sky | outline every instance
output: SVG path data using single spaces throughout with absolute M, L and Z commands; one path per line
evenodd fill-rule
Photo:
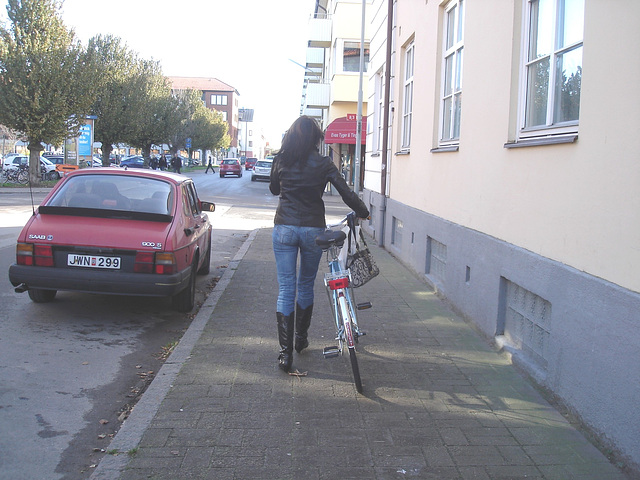
M 283 133 L 299 115 L 304 73 L 304 69 L 293 62 L 305 65 L 308 36 L 308 20 L 313 11 L 315 0 L 113 0 L 65 0 L 61 12 L 63 21 L 69 29 L 74 29 L 77 37 L 85 46 L 92 36 L 109 34 L 119 37 L 142 58 L 159 61 L 165 76 L 179 76 L 217 78 L 239 91 L 239 107 L 254 109 L 253 132 L 263 131 L 272 146 L 278 146 Z M 0 18 L 6 19 L 6 1 L 0 0 L 4 5 Z

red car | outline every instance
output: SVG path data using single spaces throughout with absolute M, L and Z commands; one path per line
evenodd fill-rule
M 174 309 L 190 312 L 194 306 L 196 274 L 208 274 L 210 269 L 212 226 L 205 212 L 216 210 L 214 203 L 201 201 L 190 178 L 173 173 L 136 169 L 126 170 L 105 168 L 75 170 L 54 187 L 24 227 L 18 238 L 16 263 L 10 266 L 9 277 L 17 292 L 27 291 L 33 302 L 53 302 L 58 290 L 108 294 L 171 297 Z
M 242 166 L 239 159 L 235 158 L 228 158 L 224 159 L 220 165 L 219 172 L 221 179 L 227 175 L 237 175 L 238 177 L 242 177 Z
M 250 157 L 245 160 L 245 170 L 252 170 L 258 160 L 256 157 Z

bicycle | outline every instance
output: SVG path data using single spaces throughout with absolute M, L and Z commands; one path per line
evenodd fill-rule
M 371 308 L 371 302 L 356 304 L 353 288 L 350 284 L 351 278 L 350 270 L 346 268 L 347 248 L 344 244 L 348 234 L 342 229 L 335 229 L 339 227 L 346 227 L 349 232 L 349 218 L 353 219 L 352 225 L 356 225 L 357 218 L 355 212 L 351 212 L 338 223 L 327 226 L 327 230 L 320 235 L 316 237 L 316 244 L 321 247 L 326 254 L 329 270 L 324 276 L 324 281 L 329 299 L 335 323 L 337 346 L 324 347 L 323 356 L 327 358 L 343 355 L 345 344 L 348 349 L 354 382 L 358 393 L 362 393 L 363 389 L 356 353 L 356 347 L 359 337 L 367 334 L 358 327 L 356 311 Z
M 0 175 L 0 183 L 14 183 L 27 184 L 29 179 L 28 168 L 21 166 L 13 169 L 7 168 L 3 169 Z

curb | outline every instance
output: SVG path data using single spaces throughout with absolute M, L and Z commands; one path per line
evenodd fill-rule
M 176 347 L 142 396 L 109 445 L 107 451 L 117 451 L 117 454 L 106 454 L 101 460 L 89 480 L 113 480 L 118 478 L 130 460 L 128 453 L 137 447 L 159 408 L 167 393 L 171 388 L 183 365 L 190 358 L 191 353 L 213 313 L 218 302 L 229 284 L 238 265 L 245 255 L 258 233 L 257 229 L 252 231 L 232 260 L 215 288 L 206 298 L 198 313 Z

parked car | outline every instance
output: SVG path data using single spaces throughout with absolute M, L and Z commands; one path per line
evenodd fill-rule
M 51 180 L 60 178 L 61 174 L 56 169 L 56 165 L 49 161 L 46 157 L 40 156 L 40 163 L 42 172 L 45 179 Z M 29 164 L 29 157 L 26 155 L 14 155 L 6 158 L 3 161 L 3 169 L 16 169 Z
M 273 161 L 265 159 L 266 160 L 259 160 L 256 164 L 253 170 L 251 180 L 255 181 L 259 179 L 264 179 L 269 180 L 270 178 L 271 170 Z
M 63 155 L 51 155 L 44 157 L 48 160 L 55 165 L 64 164 L 65 160 Z
M 249 157 L 251 158 L 247 158 L 245 162 L 245 170 L 252 170 L 258 160 L 256 157 Z
M 144 158 L 139 155 L 133 155 L 122 159 L 120 163 L 120 167 L 135 168 L 145 168 L 144 162 Z
M 28 156 L 20 154 L 11 153 L 6 155 L 3 160 L 2 169 L 8 169 L 19 168 L 19 166 L 28 164 Z
M 107 294 L 170 297 L 175 309 L 189 312 L 194 306 L 196 274 L 208 274 L 210 269 L 212 226 L 205 212 L 214 211 L 215 204 L 199 200 L 193 180 L 173 173 L 135 169 L 127 170 L 106 168 L 82 169 L 70 173 L 54 187 L 26 224 L 18 238 L 16 263 L 10 266 L 9 277 L 17 292 L 27 291 L 33 302 L 41 303 L 54 301 L 57 291 L 71 291 Z
M 98 168 L 103 166 L 101 157 L 93 156 L 92 161 L 86 160 L 84 163 L 86 167 L 91 168 Z
M 227 158 L 222 161 L 219 168 L 219 174 L 221 178 L 222 178 L 228 175 L 237 175 L 238 177 L 242 177 L 242 167 L 239 159 L 235 158 Z

